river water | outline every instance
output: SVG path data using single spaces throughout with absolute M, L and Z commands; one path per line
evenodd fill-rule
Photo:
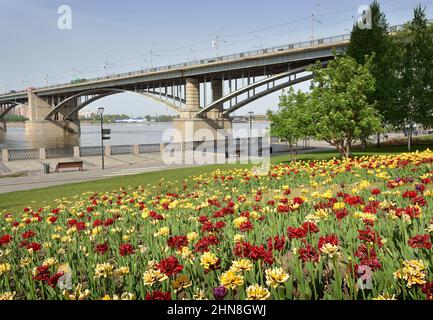
M 26 131 L 25 124 L 14 124 L 8 123 L 7 131 L 4 137 L 0 136 L 0 148 L 7 148 L 12 150 L 19 149 L 30 149 L 43 147 L 48 148 L 60 148 L 72 146 L 96 146 L 100 145 L 100 124 L 81 123 L 81 136 L 76 136 L 66 135 L 63 137 L 54 137 L 48 134 L 30 134 Z M 115 145 L 152 144 L 161 142 L 164 131 L 173 128 L 173 123 L 168 122 L 164 123 L 152 123 L 148 124 L 144 123 L 128 124 L 104 124 L 104 128 L 111 129 L 111 139 L 105 144 Z M 249 123 L 233 123 L 233 130 L 243 132 L 238 136 L 246 136 L 249 128 Z M 268 122 L 255 122 L 252 128 L 260 130 L 265 129 L 270 126 Z

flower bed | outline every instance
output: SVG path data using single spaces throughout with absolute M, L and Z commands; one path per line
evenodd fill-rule
M 106 194 L 85 193 L 72 200 L 59 199 L 56 208 L 26 208 L 21 212 L 5 212 L 0 219 L 0 299 L 11 299 L 242 299 L 433 299 L 432 213 L 433 197 L 433 152 L 428 150 L 421 153 L 357 158 L 346 161 L 336 160 L 282 164 L 274 166 L 268 174 L 259 176 L 248 170 L 235 170 L 194 177 L 184 181 L 161 181 L 159 185 L 117 190 Z

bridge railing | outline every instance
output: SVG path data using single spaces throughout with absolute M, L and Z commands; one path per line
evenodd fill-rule
M 46 151 L 46 158 L 50 159 L 51 158 L 73 157 L 74 151 L 73 152 L 73 147 L 68 147 L 64 148 L 47 148 Z
M 228 140 L 220 140 L 198 141 L 178 143 L 170 143 L 166 142 L 157 144 L 123 145 L 105 145 L 104 151 L 101 146 L 92 146 L 57 148 L 49 148 L 29 149 L 9 150 L 5 148 L 0 150 L 0 160 L 4 163 L 11 161 L 24 160 L 28 160 L 45 161 L 49 162 L 53 159 L 76 159 L 90 157 L 98 157 L 102 155 L 102 151 L 106 156 L 127 155 L 134 155 L 138 156 L 144 154 L 162 155 L 167 152 L 172 152 L 175 150 L 191 150 L 203 152 L 227 152 L 227 149 L 224 149 L 224 145 L 228 146 Z M 290 148 L 287 144 L 272 137 L 270 147 L 271 153 L 289 152 Z M 236 144 L 236 149 L 235 153 L 238 153 L 241 145 L 245 148 L 245 146 L 250 144 L 247 142 L 250 138 L 234 138 L 231 142 Z M 251 138 L 253 143 L 260 140 L 263 142 L 265 138 L 256 136 Z M 29 164 L 29 170 L 33 170 L 34 165 Z M 305 147 L 297 147 L 298 150 L 305 148 Z
M 132 145 L 112 145 L 114 146 L 110 146 L 111 151 L 111 155 L 118 155 L 129 154 L 133 154 L 134 152 L 134 146 Z
M 22 149 L 18 150 L 10 150 L 5 154 L 9 157 L 6 160 L 4 157 L 5 152 L 2 152 L 2 161 L 4 162 L 8 161 L 25 160 L 38 160 L 40 157 L 40 150 L 38 149 Z
M 87 156 L 98 156 L 102 155 L 102 147 L 100 146 L 85 146 L 83 147 L 79 147 L 79 155 L 84 157 Z
M 141 144 L 137 147 L 139 147 L 139 154 L 149 153 L 160 152 L 161 145 L 159 144 Z
M 246 57 L 258 56 L 263 55 L 276 53 L 280 52 L 312 47 L 324 44 L 330 44 L 342 42 L 350 39 L 350 35 L 348 33 L 347 35 L 343 35 L 324 38 L 311 41 L 307 41 L 257 50 L 253 50 L 235 54 L 221 56 L 213 58 L 201 59 L 194 61 L 158 67 L 124 73 L 108 76 L 93 78 L 86 81 L 87 82 L 93 82 L 106 80 L 110 80 L 132 76 L 149 74 L 150 73 L 166 71 L 189 67 L 197 66 L 212 63 L 230 61 L 240 59 Z M 70 85 L 70 83 L 63 83 L 65 84 L 46 86 L 37 89 L 51 89 Z

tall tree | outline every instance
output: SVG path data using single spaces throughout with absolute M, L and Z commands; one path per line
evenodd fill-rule
M 365 64 L 359 64 L 351 57 L 345 55 L 338 57 L 329 63 L 328 67 L 324 69 L 319 62 L 311 69 L 315 74 L 306 106 L 299 117 L 301 122 L 309 125 L 307 130 L 311 132 L 315 138 L 326 141 L 337 148 L 341 155 L 346 158 L 350 156 L 350 150 L 354 141 L 359 140 L 363 141 L 373 134 L 380 131 L 381 127 L 380 115 L 369 97 L 375 89 L 375 80 L 370 71 L 372 64 L 373 58 L 368 58 Z
M 412 21 L 404 27 L 398 36 L 397 42 L 401 44 L 400 47 L 399 63 L 401 72 L 399 74 L 399 92 L 396 96 L 397 104 L 401 109 L 397 111 L 408 130 L 408 149 L 410 152 L 412 142 L 413 128 L 417 123 L 426 127 L 431 127 L 433 123 L 433 30 L 428 24 L 424 9 L 419 6 L 414 11 L 414 17 Z
M 271 122 L 271 132 L 274 137 L 277 137 L 289 144 L 291 153 L 293 153 L 293 146 L 296 145 L 299 139 L 307 136 L 306 132 L 303 129 L 299 120 L 299 112 L 304 109 L 308 94 L 299 91 L 295 93 L 294 89 L 290 86 L 288 92 L 284 92 L 280 98 L 279 109 L 277 112 L 268 111 L 268 118 Z
M 357 63 L 362 64 L 366 63 L 366 56 L 373 57 L 371 68 L 371 73 L 375 79 L 376 83 L 375 89 L 369 96 L 370 103 L 376 102 L 376 107 L 381 115 L 384 122 L 393 124 L 398 120 L 396 117 L 396 106 L 393 104 L 397 79 L 395 75 L 396 66 L 394 57 L 396 48 L 389 34 L 389 26 L 385 15 L 381 10 L 380 5 L 377 0 L 370 5 L 372 21 L 371 29 L 361 29 L 355 22 L 351 35 L 351 40 L 347 50 L 347 54 L 355 59 Z M 377 144 L 380 145 L 380 135 L 378 133 Z

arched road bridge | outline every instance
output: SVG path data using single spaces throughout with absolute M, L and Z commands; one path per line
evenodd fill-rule
M 90 104 L 104 97 L 124 92 L 132 92 L 161 103 L 180 114 L 180 116 L 175 125 L 182 130 L 187 124 L 195 130 L 202 128 L 224 129 L 232 127 L 229 114 L 255 100 L 289 86 L 312 79 L 312 74 L 306 71 L 309 65 L 321 61 L 324 65 L 333 58 L 333 51 L 343 52 L 350 41 L 350 35 L 337 36 L 242 53 L 163 67 L 150 69 L 87 80 L 79 83 L 71 83 L 28 89 L 23 91 L 0 95 L 0 130 L 5 131 L 4 116 L 17 105 L 26 104 L 30 107 L 30 123 L 46 126 L 57 126 L 70 133 L 80 133 L 78 111 Z

